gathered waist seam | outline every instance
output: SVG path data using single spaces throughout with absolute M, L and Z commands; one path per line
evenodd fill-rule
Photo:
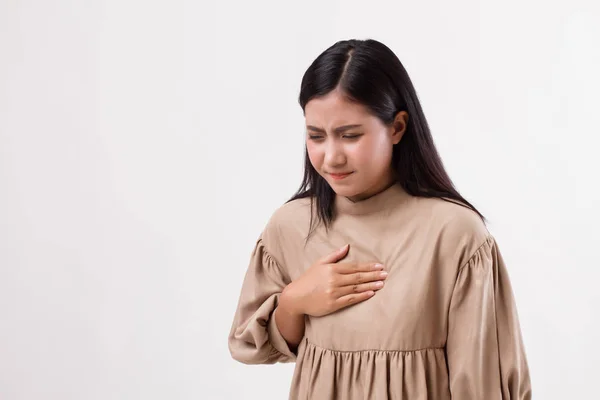
M 374 349 L 352 350 L 336 350 L 320 346 L 312 342 L 305 336 L 303 340 L 308 344 L 319 349 L 336 353 L 357 353 L 368 352 L 391 353 L 401 353 L 403 354 L 430 351 L 436 351 L 443 350 L 446 348 L 443 346 L 435 347 L 435 346 L 416 349 L 406 350 L 392 350 Z

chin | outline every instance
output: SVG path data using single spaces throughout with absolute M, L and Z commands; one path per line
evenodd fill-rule
M 355 189 L 353 186 L 346 185 L 337 183 L 338 182 L 329 182 L 330 187 L 331 187 L 336 194 L 341 196 L 350 197 L 356 196 L 360 191 Z

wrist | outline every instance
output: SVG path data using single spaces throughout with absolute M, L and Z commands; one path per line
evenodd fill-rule
M 298 302 L 292 296 L 289 289 L 291 284 L 286 286 L 282 292 L 280 296 L 278 307 L 280 311 L 285 313 L 291 316 L 296 317 L 304 316 L 304 314 L 298 306 Z

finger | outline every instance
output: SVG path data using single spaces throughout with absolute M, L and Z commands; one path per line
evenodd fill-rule
M 347 253 L 349 248 L 349 244 L 346 244 L 346 245 L 323 257 L 323 258 L 319 259 L 318 263 L 322 264 L 326 264 L 335 263 L 344 257 Z
M 336 281 L 335 279 L 336 286 L 340 287 L 382 280 L 386 279 L 388 274 L 386 271 L 372 271 L 370 272 L 358 272 L 350 274 L 344 274 L 338 275 Z
M 345 286 L 335 289 L 335 293 L 340 297 L 355 293 L 361 293 L 367 291 L 375 291 L 379 290 L 384 286 L 384 282 L 381 280 L 377 281 L 359 284 L 349 285 Z
M 361 302 L 366 300 L 372 297 L 376 293 L 373 291 L 368 291 L 356 294 L 351 294 L 338 298 L 335 302 L 337 309 L 339 309 Z
M 361 263 L 351 262 L 346 262 L 344 263 L 338 263 L 333 266 L 333 270 L 338 273 L 343 274 L 349 274 L 358 272 L 362 272 L 379 271 L 383 269 L 383 264 L 376 262 Z

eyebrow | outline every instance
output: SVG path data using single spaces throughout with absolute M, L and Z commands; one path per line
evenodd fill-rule
M 353 128 L 361 127 L 363 125 L 359 124 L 353 124 L 349 125 L 346 125 L 338 127 L 334 129 L 334 133 L 340 133 Z M 324 129 L 309 125 L 307 125 L 307 129 L 310 130 L 321 133 L 326 133 Z

